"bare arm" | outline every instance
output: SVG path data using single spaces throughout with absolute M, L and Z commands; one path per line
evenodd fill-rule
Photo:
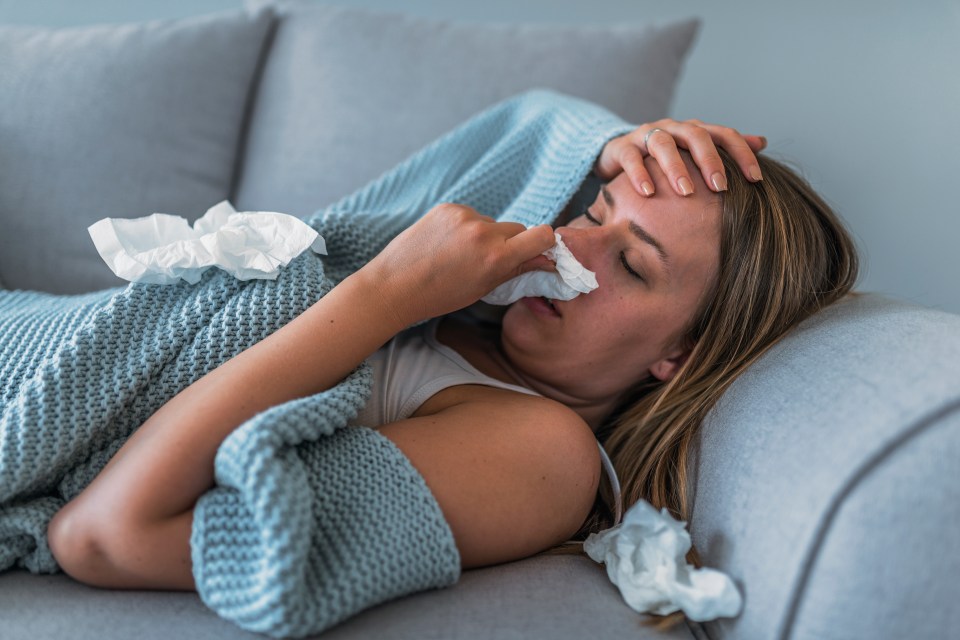
M 138 522 L 160 521 L 191 509 L 198 498 L 213 486 L 214 457 L 222 441 L 241 423 L 270 407 L 330 388 L 403 327 L 378 295 L 371 295 L 373 287 L 359 271 L 279 330 L 202 377 L 167 402 L 142 425 L 80 496 L 69 507 L 112 511 L 109 519 L 115 523 L 118 516 Z
M 490 388 L 461 391 L 465 399 L 438 413 L 400 421 L 381 427 L 380 434 L 392 440 L 422 476 L 437 501 L 451 529 L 463 570 L 522 559 L 568 539 L 581 525 L 592 507 L 599 482 L 600 464 L 595 438 L 587 425 L 573 411 L 553 401 Z M 193 508 L 176 517 L 150 524 L 117 528 L 104 550 L 91 554 L 89 549 L 71 549 L 60 562 L 74 578 L 95 586 L 118 588 L 195 590 L 189 551 L 193 515 Z
M 370 294 L 370 285 L 358 271 L 357 277 L 344 281 L 290 323 L 202 377 L 167 402 L 132 435 L 89 486 L 55 515 L 48 527 L 48 543 L 61 568 L 75 578 L 92 585 L 114 588 L 194 589 L 189 540 L 196 500 L 214 485 L 214 457 L 221 443 L 236 427 L 259 412 L 277 404 L 331 387 L 399 329 L 393 314 L 382 308 L 384 298 Z
M 86 556 L 102 556 L 113 541 L 167 530 L 180 531 L 187 527 L 196 500 L 213 486 L 214 458 L 221 443 L 241 423 L 267 408 L 332 387 L 388 339 L 409 324 L 467 306 L 505 280 L 540 264 L 534 259 L 553 242 L 550 228 L 525 231 L 522 225 L 495 222 L 464 207 L 442 204 L 390 244 L 380 255 L 280 330 L 239 354 L 182 391 L 148 419 L 85 490 L 55 516 L 47 532 L 51 548 L 61 565 L 70 573 L 68 557 L 86 566 Z M 180 548 L 180 562 L 189 562 L 188 550 Z
M 419 417 L 384 426 L 379 432 L 392 440 L 417 469 L 436 498 L 453 533 L 464 570 L 521 559 L 565 541 L 580 528 L 592 508 L 600 480 L 601 466 L 597 440 L 587 424 L 572 410 L 554 401 L 491 388 L 470 391 L 471 400 L 451 407 L 435 415 Z

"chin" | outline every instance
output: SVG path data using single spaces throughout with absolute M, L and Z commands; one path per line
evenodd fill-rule
M 517 303 L 513 303 L 502 319 L 501 332 L 501 343 L 506 351 L 516 354 L 521 353 L 538 357 L 555 357 L 553 350 L 557 347 L 560 340 L 559 336 L 551 335 L 550 328 Z
M 513 303 L 502 318 L 501 329 L 501 340 L 505 343 L 520 345 L 531 344 L 543 339 L 541 328 L 537 326 L 535 319 L 529 316 L 525 309 L 521 308 L 518 303 Z

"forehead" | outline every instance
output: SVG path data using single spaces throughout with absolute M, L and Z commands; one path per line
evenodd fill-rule
M 656 185 L 655 194 L 648 198 L 638 194 L 624 174 L 617 177 L 624 180 L 624 187 L 628 189 L 630 207 L 637 222 L 660 241 L 670 258 L 670 275 L 675 284 L 681 285 L 690 280 L 699 283 L 717 271 L 719 263 L 721 204 L 720 196 L 708 188 L 696 166 L 688 154 L 682 153 L 689 175 L 694 186 L 694 193 L 685 197 L 676 193 L 670 180 L 654 158 L 645 158 L 645 165 Z

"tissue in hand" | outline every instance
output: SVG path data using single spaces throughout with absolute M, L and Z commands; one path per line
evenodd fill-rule
M 481 300 L 487 303 L 497 305 L 506 305 L 524 297 L 545 297 L 561 300 L 570 300 L 582 293 L 588 293 L 599 287 L 594 272 L 587 270 L 573 255 L 563 242 L 560 234 L 555 232 L 556 244 L 542 254 L 556 262 L 556 273 L 538 270 L 525 273 L 504 283 L 485 296 Z
M 212 207 L 190 227 L 188 221 L 183 217 L 161 213 L 135 219 L 103 218 L 87 228 L 100 255 L 116 275 L 129 281 L 156 284 L 175 284 L 181 279 L 191 284 L 197 283 L 208 268 L 217 266 L 241 280 L 258 279 L 276 279 L 280 269 L 309 247 L 316 253 L 326 254 L 324 239 L 312 228 L 295 216 L 273 212 L 237 212 L 226 199 Z
M 742 597 L 731 579 L 722 572 L 706 568 L 696 569 L 686 563 L 685 556 L 692 544 L 683 522 L 673 519 L 665 508 L 659 513 L 646 501 L 640 500 L 628 510 L 622 523 L 600 532 L 590 534 L 584 543 L 584 550 L 596 562 L 605 563 L 609 578 L 619 589 L 626 603 L 636 611 L 665 615 L 682 609 L 688 618 L 695 621 L 705 621 L 720 617 L 732 617 L 738 614 L 742 606 Z

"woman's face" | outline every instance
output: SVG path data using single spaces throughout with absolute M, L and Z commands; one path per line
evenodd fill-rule
M 514 366 L 559 391 L 585 398 L 611 398 L 652 374 L 659 379 L 669 379 L 682 364 L 687 352 L 676 340 L 692 318 L 701 299 L 713 285 L 719 268 L 720 197 L 708 189 L 686 152 L 683 156 L 695 185 L 695 193 L 685 198 L 676 194 L 657 162 L 648 157 L 644 163 L 656 185 L 655 195 L 647 198 L 637 193 L 624 173 L 607 184 L 590 207 L 566 226 L 557 229 L 569 249 L 586 268 L 595 272 L 599 288 L 568 301 L 553 301 L 556 313 L 541 298 L 525 298 L 511 305 L 504 318 L 501 337 L 504 350 Z

